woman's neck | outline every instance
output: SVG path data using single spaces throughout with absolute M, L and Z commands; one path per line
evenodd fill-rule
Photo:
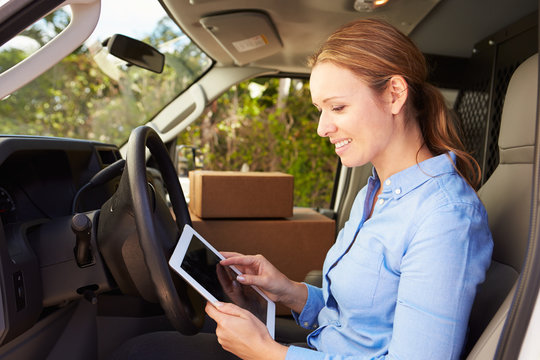
M 395 138 L 383 154 L 376 159 L 373 159 L 372 163 L 376 170 L 382 185 L 383 182 L 391 176 L 397 173 L 434 156 L 426 146 L 420 130 L 416 122 L 414 122 L 415 125 L 405 127 L 401 135 Z

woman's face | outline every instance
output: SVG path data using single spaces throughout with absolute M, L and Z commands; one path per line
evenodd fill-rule
M 323 62 L 316 65 L 312 70 L 310 82 L 311 95 L 313 103 L 320 111 L 318 134 L 322 137 L 327 137 L 335 146 L 336 154 L 340 157 L 343 164 L 348 167 L 361 166 L 371 161 L 377 168 L 376 162 L 381 163 L 393 155 L 398 156 L 400 154 L 392 154 L 389 146 L 395 133 L 396 125 L 391 110 L 391 98 L 386 98 L 390 92 L 386 91 L 381 95 L 377 95 L 351 71 L 328 62 Z

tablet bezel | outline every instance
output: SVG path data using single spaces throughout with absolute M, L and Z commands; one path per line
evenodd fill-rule
M 183 261 L 191 241 L 194 236 L 208 249 L 214 253 L 219 259 L 225 259 L 225 257 L 218 251 L 205 239 L 198 233 L 190 225 L 186 224 L 181 234 L 177 244 L 169 261 L 170 267 L 189 283 L 189 284 L 205 298 L 213 304 L 218 301 L 214 295 L 213 295 L 188 273 L 181 267 Z M 260 295 L 265 299 L 267 303 L 266 324 L 265 324 L 272 338 L 274 338 L 275 318 L 275 303 L 271 300 L 259 289 L 255 286 L 249 285 Z M 229 266 L 233 271 L 239 275 L 242 273 L 234 266 Z

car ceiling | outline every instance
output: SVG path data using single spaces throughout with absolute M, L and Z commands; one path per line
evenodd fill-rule
M 358 12 L 353 9 L 354 0 L 161 0 L 171 16 L 176 20 L 186 34 L 192 38 L 198 45 L 221 65 L 231 65 L 235 62 L 224 48 L 201 24 L 200 19 L 214 15 L 254 10 L 267 15 L 274 26 L 282 45 L 281 50 L 269 56 L 249 62 L 251 66 L 276 69 L 285 72 L 307 72 L 306 59 L 331 32 L 341 25 L 358 18 L 367 17 L 377 17 L 389 21 L 413 39 L 424 53 L 462 57 L 469 57 L 475 44 L 504 27 L 533 12 L 539 7 L 536 0 L 390 0 L 387 5 L 371 12 Z M 242 31 L 243 21 L 230 23 L 238 31 Z
M 305 61 L 327 37 L 338 27 L 352 20 L 364 17 L 375 17 L 387 20 L 411 37 L 424 53 L 467 58 L 471 56 L 474 45 L 520 19 L 538 10 L 538 0 L 389 0 L 388 4 L 371 12 L 359 12 L 354 9 L 354 0 L 143 0 L 160 2 L 187 35 L 221 66 L 245 65 L 287 73 L 310 73 Z M 255 13 L 266 18 L 277 43 L 269 55 L 256 50 L 256 58 L 237 59 L 225 48 L 232 35 L 257 33 L 257 24 L 242 20 L 220 23 L 219 30 L 229 34 L 227 41 L 215 37 L 208 29 L 205 19 L 248 12 Z M 35 16 L 39 16 L 41 11 L 53 8 L 63 0 L 12 0 L 0 8 L 0 44 L 33 22 Z M 66 2 L 80 2 L 85 0 L 66 0 Z M 20 16 L 11 16 L 16 10 Z M 376 0 L 359 0 L 369 2 Z M 31 8 L 30 13 L 24 10 Z

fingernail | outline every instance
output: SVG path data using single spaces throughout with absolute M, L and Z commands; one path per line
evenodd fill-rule
M 224 306 L 223 305 L 223 304 L 224 303 L 217 301 L 213 303 L 214 306 L 219 308 L 220 307 Z
M 243 282 L 241 281 L 245 281 L 245 279 L 242 275 L 238 275 L 237 278 L 237 280 Z

